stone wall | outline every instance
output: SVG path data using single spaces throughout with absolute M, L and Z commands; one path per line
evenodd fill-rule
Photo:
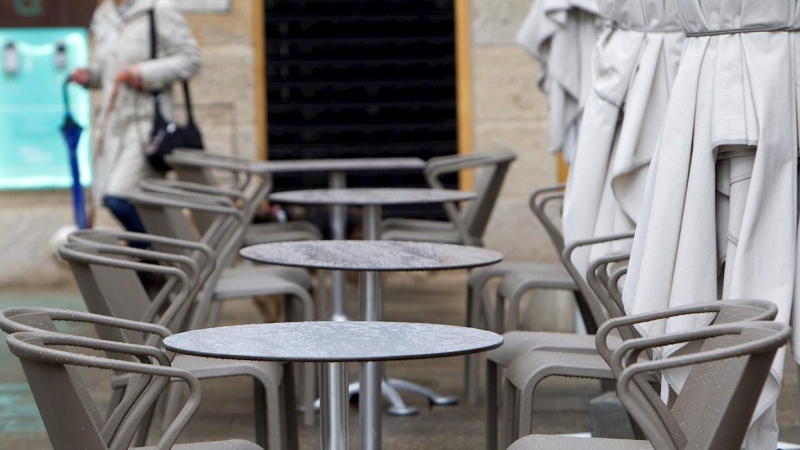
M 504 253 L 509 260 L 531 260 L 553 262 L 558 258 L 544 231 L 530 211 L 527 203 L 533 190 L 556 184 L 556 161 L 547 151 L 547 102 L 537 85 L 538 63 L 515 42 L 515 36 L 533 0 L 471 0 L 472 31 L 472 56 L 474 95 L 474 123 L 475 151 L 483 151 L 507 148 L 516 151 L 519 157 L 512 167 L 488 229 L 486 245 Z

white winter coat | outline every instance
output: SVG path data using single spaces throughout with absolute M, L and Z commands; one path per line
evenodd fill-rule
M 153 121 L 153 107 L 150 92 L 163 90 L 162 113 L 168 118 L 173 115 L 173 103 L 170 88 L 176 81 L 191 78 L 200 68 L 202 61 L 198 47 L 189 27 L 173 0 L 137 0 L 121 16 L 113 0 L 106 0 L 95 11 L 91 26 L 95 47 L 89 88 L 102 88 L 103 94 L 97 129 L 99 134 L 95 171 L 94 194 L 95 201 L 98 205 L 104 195 L 123 195 L 136 188 L 139 181 L 146 178 L 161 177 L 159 173 L 151 169 L 143 155 L 143 145 L 149 138 Z M 137 91 L 124 85 L 120 87 L 113 109 L 109 107 L 115 79 L 120 70 L 132 65 L 137 65 L 142 74 L 143 90 Z M 154 7 L 155 11 L 158 46 L 158 59 L 150 59 L 150 23 L 147 12 Z

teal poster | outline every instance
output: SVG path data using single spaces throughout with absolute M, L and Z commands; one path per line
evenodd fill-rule
M 69 188 L 72 184 L 67 146 L 61 133 L 61 127 L 64 121 L 65 109 L 62 87 L 65 80 L 75 68 L 88 66 L 88 31 L 80 28 L 37 28 L 33 29 L 0 29 L 0 130 L 0 189 L 7 190 Z M 82 185 L 89 186 L 91 182 L 91 103 L 89 93 L 81 86 L 71 85 L 69 89 L 70 110 L 77 123 L 84 128 L 78 149 L 78 158 Z

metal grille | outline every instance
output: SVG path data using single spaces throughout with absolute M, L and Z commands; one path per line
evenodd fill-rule
M 456 86 L 454 12 L 452 0 L 265 0 L 268 84 L 267 85 L 269 158 L 273 160 L 336 157 L 420 157 L 424 159 L 457 153 Z M 349 176 L 349 186 L 426 186 L 420 173 L 391 172 Z M 312 186 L 325 187 L 325 175 L 276 177 L 276 188 L 280 190 Z M 441 208 L 435 207 L 424 211 L 414 208 L 390 211 L 391 215 L 416 216 L 441 215 Z M 458 187 L 454 176 L 446 182 L 452 188 Z

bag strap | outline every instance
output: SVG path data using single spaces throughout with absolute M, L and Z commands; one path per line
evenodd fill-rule
M 152 60 L 157 59 L 157 48 L 158 42 L 156 22 L 155 12 L 155 8 L 148 9 L 148 13 L 150 24 L 150 55 Z M 188 79 L 182 81 L 188 125 L 195 125 L 193 114 L 193 110 Z M 154 104 L 156 109 L 156 114 L 160 113 L 158 97 L 160 93 L 158 92 L 153 92 L 152 94 L 155 100 Z
M 150 59 L 157 59 L 157 46 L 158 42 L 155 15 L 155 9 L 148 9 L 148 13 L 150 25 Z

